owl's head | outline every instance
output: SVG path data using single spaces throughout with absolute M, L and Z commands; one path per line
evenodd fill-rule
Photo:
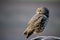
M 39 7 L 41 8 L 37 8 L 36 13 L 39 14 L 43 14 L 47 16 L 49 16 L 49 10 L 45 7 Z

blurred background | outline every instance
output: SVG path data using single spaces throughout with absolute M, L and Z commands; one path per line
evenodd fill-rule
M 47 23 L 46 29 L 39 35 L 44 36 L 56 36 L 60 37 L 60 2 L 57 1 L 56 3 L 56 0 L 54 2 L 51 0 L 48 1 L 46 0 L 47 1 L 43 0 L 42 1 L 36 0 L 0 0 L 0 40 L 27 40 L 23 34 L 23 30 L 24 31 L 26 27 L 28 22 L 33 15 L 34 15 L 37 8 L 43 6 L 48 8 L 50 12 L 49 15 L 50 15 L 48 25 Z M 29 39 L 29 40 L 34 37 L 36 37 L 36 35 L 32 35 Z M 50 2 L 49 3 L 49 1 L 50 1 Z

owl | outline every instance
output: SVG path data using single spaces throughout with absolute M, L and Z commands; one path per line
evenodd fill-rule
M 30 20 L 27 24 L 27 27 L 23 33 L 25 36 L 26 34 L 26 38 L 29 38 L 32 34 L 36 34 L 37 35 L 42 32 L 43 32 L 46 26 L 47 21 L 48 23 L 49 14 L 49 10 L 45 7 L 39 7 L 41 8 L 37 8 L 36 13 Z

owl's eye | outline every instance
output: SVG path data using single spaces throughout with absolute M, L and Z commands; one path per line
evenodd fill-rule
M 40 10 L 39 10 L 40 12 L 42 11 Z
M 41 10 L 38 10 L 38 12 L 41 12 Z

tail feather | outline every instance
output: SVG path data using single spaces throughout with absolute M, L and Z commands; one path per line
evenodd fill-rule
M 28 38 L 33 34 L 34 30 L 26 30 L 24 33 L 25 36 L 26 34 L 26 38 Z

